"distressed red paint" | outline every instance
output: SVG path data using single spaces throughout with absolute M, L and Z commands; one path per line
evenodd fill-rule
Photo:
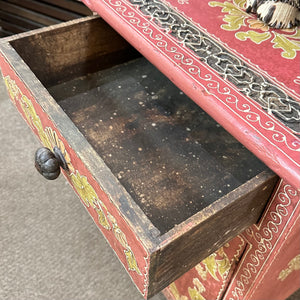
M 254 299 L 259 300 L 272 299 L 276 300 L 285 299 L 291 294 L 299 288 L 299 280 L 293 280 L 299 278 L 300 270 L 299 266 L 288 275 L 284 280 L 280 280 L 280 272 L 287 269 L 291 260 L 300 254 L 300 219 L 300 194 L 287 182 L 281 181 L 272 198 L 259 223 L 246 230 L 242 235 L 247 242 L 247 247 L 241 261 L 232 278 L 223 300 L 229 300 L 240 299 L 247 300 Z

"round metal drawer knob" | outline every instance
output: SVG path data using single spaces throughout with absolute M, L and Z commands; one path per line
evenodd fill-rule
M 68 170 L 68 167 L 66 162 L 62 153 L 58 147 L 54 147 L 53 151 L 52 152 L 49 148 L 43 147 L 37 150 L 35 154 L 35 166 L 39 173 L 44 177 L 49 180 L 53 180 L 57 178 L 60 174 L 60 169 L 61 167 L 66 170 Z

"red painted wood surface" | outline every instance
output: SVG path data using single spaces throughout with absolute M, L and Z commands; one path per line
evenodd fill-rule
M 297 41 L 295 34 L 295 30 L 277 30 L 269 28 L 260 21 L 256 19 L 255 15 L 245 13 L 245 7 L 246 1 L 225 1 L 181 0 L 169 0 L 170 6 L 174 7 L 184 15 L 191 19 L 196 26 L 205 30 L 213 37 L 226 47 L 230 48 L 235 55 L 243 59 L 260 73 L 263 73 L 279 85 L 288 92 L 294 95 L 299 99 L 299 78 L 300 60 L 296 58 L 296 49 L 287 52 L 276 43 L 276 39 L 282 38 L 286 38 L 286 41 Z M 252 40 L 256 37 L 256 43 Z
M 300 194 L 291 185 L 284 181 L 281 181 L 262 217 L 259 223 L 246 230 L 242 235 L 247 243 L 247 247 L 241 261 L 232 278 L 226 293 L 223 299 L 250 299 L 260 300 L 271 299 L 285 299 L 300 287 Z

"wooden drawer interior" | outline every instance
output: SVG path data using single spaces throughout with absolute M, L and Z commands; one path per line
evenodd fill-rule
M 11 45 L 45 87 L 111 171 L 114 176 L 125 188 L 133 200 L 159 232 L 157 245 L 168 240 L 177 231 L 178 225 L 186 222 L 224 197 L 227 199 L 235 195 L 228 211 L 223 208 L 215 212 L 214 231 L 227 226 L 235 227 L 230 234 L 207 243 L 204 250 L 194 250 L 168 275 L 156 273 L 158 261 L 153 269 L 153 286 L 150 295 L 160 290 L 198 261 L 208 255 L 223 243 L 256 221 L 266 203 L 276 181 L 276 176 L 259 160 L 184 94 L 167 78 L 99 18 L 91 18 L 85 22 L 74 23 L 68 26 L 21 36 L 10 41 Z M 235 208 L 234 203 L 254 192 L 260 199 L 254 198 L 246 206 L 240 205 Z M 188 243 L 197 243 L 197 229 L 190 236 L 187 234 Z M 260 193 L 256 191 L 259 185 L 253 182 L 261 177 Z M 226 219 L 231 225 L 224 226 L 222 213 Z M 230 221 L 230 211 L 235 215 Z
M 204 208 L 268 168 L 186 96 L 160 72 L 156 68 L 127 45 L 122 49 L 119 41 L 110 35 L 103 36 L 103 31 L 96 30 L 100 20 L 91 23 L 84 33 L 84 38 L 78 35 L 78 31 L 83 29 L 73 27 L 74 33 L 69 31 L 49 36 L 30 36 L 28 41 L 19 40 L 13 43 L 14 47 L 82 133 L 151 221 L 163 234 Z M 103 41 L 109 41 L 105 48 Z M 28 46 L 24 49 L 25 41 Z M 115 44 L 110 40 L 115 39 Z
M 144 58 L 139 58 L 129 62 L 51 87 L 49 91 L 66 113 L 76 125 L 113 173 L 134 199 L 161 234 L 165 233 L 215 201 L 254 177 L 266 169 L 265 165 L 239 143 L 193 102 L 189 99 L 160 72 Z

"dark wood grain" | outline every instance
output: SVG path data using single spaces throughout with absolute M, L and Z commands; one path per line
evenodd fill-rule
M 92 15 L 92 14 L 91 10 L 84 5 L 84 4 L 79 1 L 65 0 L 43 0 L 39 2 L 42 2 L 51 4 L 79 14 L 83 16 L 85 16 Z
M 81 17 L 82 16 L 78 14 L 55 6 L 44 3 L 40 1 L 28 0 L 7 0 L 6 2 L 14 4 L 19 6 L 42 14 L 48 16 L 53 17 L 62 21 L 66 21 Z
M 13 34 L 20 33 L 25 31 L 27 30 L 23 27 L 19 25 L 11 23 L 12 22 L 8 22 L 4 20 L 0 19 L 0 26 L 5 30 L 12 32 Z
M 81 2 L 69 0 L 62 0 L 58 1 L 54 0 L 43 1 L 27 0 L 10 0 L 4 1 L 0 0 L 0 27 L 2 28 L 2 32 L 1 36 L 5 36 L 17 33 L 19 33 L 49 25 L 56 24 L 59 22 L 75 19 L 84 16 L 92 15 L 92 12 Z
M 8 12 L 2 11 L 0 9 L 0 20 L 4 21 L 20 26 L 24 28 L 24 31 L 40 28 L 44 25 L 41 24 L 21 17 L 20 17 Z
M 9 31 L 2 28 L 0 28 L 0 37 L 3 38 L 1 37 L 6 37 L 12 35 L 13 33 Z
M 75 24 L 71 27 L 61 27 L 54 32 L 51 30 L 46 30 L 39 34 L 34 34 L 22 39 L 18 39 L 13 42 L 13 46 L 39 79 L 47 86 L 89 73 L 121 63 L 139 55 L 129 44 L 101 19 L 94 19 L 90 22 Z M 27 48 L 23 47 L 26 42 Z M 100 27 L 102 30 L 95 30 Z
M 9 3 L 6 1 L 0 0 L 0 10 L 11 13 L 18 16 L 22 17 L 44 25 L 45 26 L 56 24 L 60 23 L 61 21 L 59 19 L 43 15 L 43 14 L 36 12 L 30 10 L 11 3 Z

